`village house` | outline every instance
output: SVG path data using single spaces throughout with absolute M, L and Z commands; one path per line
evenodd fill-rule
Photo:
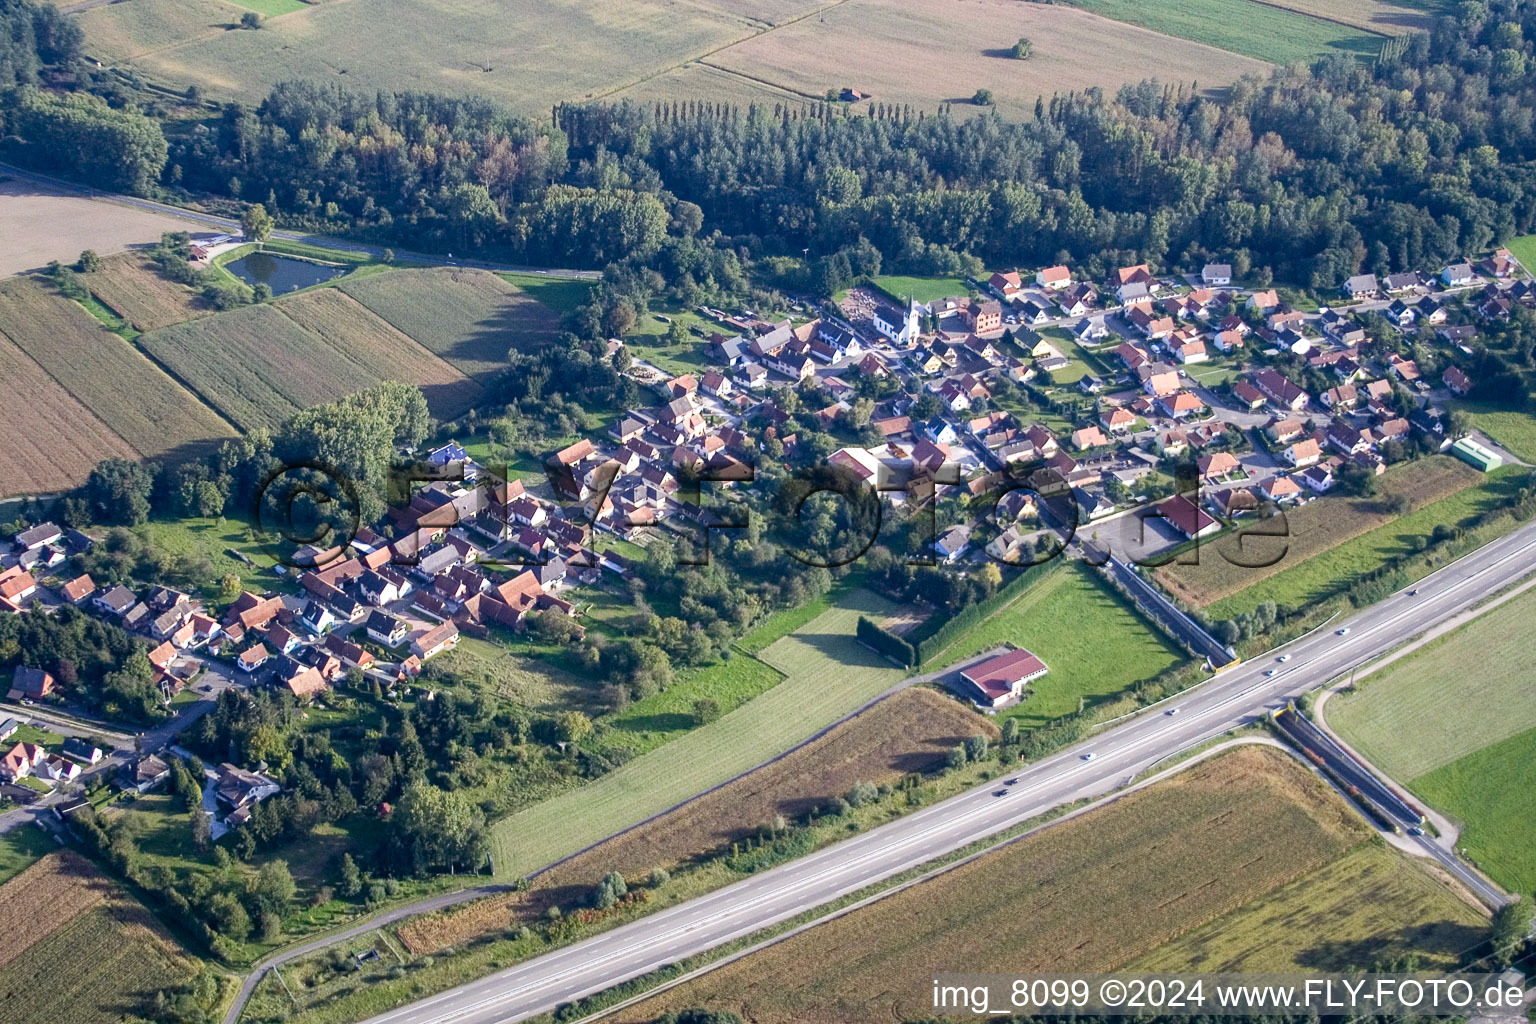
M 983 707 L 998 708 L 1021 697 L 1025 687 L 1048 673 L 1048 666 L 1029 650 L 1017 649 L 966 668 L 957 674 L 957 689 Z

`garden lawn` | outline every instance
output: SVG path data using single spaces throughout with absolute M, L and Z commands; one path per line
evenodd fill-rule
M 537 870 L 750 769 L 798 744 L 898 683 L 905 675 L 853 639 L 859 615 L 883 616 L 895 610 L 889 602 L 867 591 L 855 591 L 841 598 L 836 605 L 762 651 L 762 661 L 784 673 L 784 680 L 712 723 L 687 732 L 594 781 L 516 813 L 492 825 L 491 834 L 495 873 L 498 878 L 517 878 Z M 749 679 L 732 673 L 717 680 L 726 694 L 743 693 L 767 680 Z M 706 687 L 695 683 L 700 696 Z
M 1536 266 L 1536 234 L 1520 236 L 1508 242 L 1506 246 L 1521 264 L 1529 271 Z
M 938 656 L 936 664 L 948 665 L 1009 642 L 1033 651 L 1049 667 L 1049 674 L 1032 684 L 1024 700 L 1001 714 L 1019 718 L 1022 726 L 1034 727 L 1079 710 L 1080 700 L 1091 704 L 1113 696 L 1182 662 L 1185 653 L 1082 565 L 1075 563 L 1031 587 L 1017 600 L 969 630 Z

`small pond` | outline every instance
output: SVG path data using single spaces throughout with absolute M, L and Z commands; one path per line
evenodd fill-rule
M 275 296 L 328 281 L 344 273 L 346 268 L 325 265 L 258 251 L 225 264 L 225 268 L 249 285 L 264 284 L 270 287 Z

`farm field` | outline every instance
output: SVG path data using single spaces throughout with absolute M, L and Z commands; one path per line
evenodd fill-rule
M 1424 2 L 1411 2 L 1402 5 L 1376 0 L 1269 0 L 1276 6 L 1316 17 L 1343 23 L 1374 32 L 1393 35 L 1412 30 L 1427 30 L 1433 26 L 1435 9 L 1448 6 L 1435 0 Z
M 1030 116 L 1036 97 L 1099 85 L 1112 94 L 1120 85 L 1154 77 L 1168 84 L 1197 82 L 1204 88 L 1225 86 L 1243 75 L 1267 70 L 1258 60 L 1107 19 L 1064 5 L 1023 4 L 1002 0 L 846 0 L 819 15 L 743 41 L 702 58 L 702 63 L 818 100 L 831 88 L 853 87 L 872 95 L 874 102 L 912 105 L 929 111 L 942 102 L 955 102 L 957 115 L 981 110 L 968 102 L 979 87 L 992 90 L 998 112 L 1009 119 Z M 1028 61 L 1014 61 L 1006 51 L 1021 37 L 1032 38 L 1035 53 Z
M 0 835 L 0 883 L 6 882 L 47 854 L 58 850 L 59 846 L 51 833 L 41 828 L 24 826 L 12 829 Z
M 500 370 L 510 349 L 537 347 L 548 341 L 558 327 L 558 318 L 550 309 L 497 276 L 485 271 L 459 269 L 451 270 L 403 270 L 344 281 L 337 286 L 387 322 L 470 377 L 488 376 Z
M 550 902 L 570 906 L 578 902 L 577 887 L 590 886 L 610 870 L 638 876 L 657 866 L 669 867 L 738 839 L 779 815 L 790 819 L 866 780 L 880 785 L 941 764 L 949 749 L 978 732 L 996 738 L 997 730 L 988 721 L 952 699 L 927 689 L 906 689 L 813 742 L 666 815 L 606 841 L 537 877 L 532 893 L 490 897 L 451 912 L 416 919 L 397 930 L 401 940 L 412 955 L 428 954 L 505 926 L 508 912 L 515 906 L 524 917 L 534 915 Z
M 87 860 L 69 850 L 50 854 L 0 888 L 0 918 L 18 939 L 0 952 L 0 1023 L 25 1024 L 48 1020 L 68 1021 L 72 1024 L 115 1024 L 129 1017 L 158 989 L 172 987 L 188 979 L 198 968 L 143 907 L 120 891 Z
M 784 681 L 708 725 L 690 731 L 590 783 L 510 815 L 492 825 L 490 837 L 497 877 L 514 878 L 530 873 L 746 771 L 779 754 L 900 682 L 904 675 L 853 638 L 858 615 L 883 616 L 895 609 L 888 601 L 868 591 L 855 591 L 790 635 L 767 646 L 759 657 L 786 674 Z
M 1529 839 L 1536 830 L 1536 800 L 1530 788 L 1531 765 L 1536 762 L 1536 727 L 1491 745 L 1409 782 L 1411 790 L 1464 824 L 1457 844 L 1471 861 L 1511 892 L 1530 893 L 1536 890 L 1536 852 Z
M 379 378 L 327 347 L 268 304 L 260 304 L 145 334 L 138 340 L 143 349 L 243 430 L 277 427 L 300 409 L 327 402 L 370 386 Z
M 1006 717 L 1018 717 L 1022 726 L 1035 727 L 1078 710 L 1080 697 L 1090 703 L 1118 693 L 1181 662 L 1186 656 L 1170 640 L 1078 563 L 1073 563 L 1027 589 L 1017 600 L 966 632 L 938 657 L 936 665 L 951 664 L 1008 642 L 1030 649 L 1050 668 L 1049 674 L 1031 684 L 1031 692 L 1020 703 L 1000 713 Z
M 627 100 L 644 106 L 707 96 L 713 101 L 724 102 L 745 108 L 753 104 L 770 108 L 775 104 L 783 104 L 792 109 L 799 109 L 810 101 L 811 97 L 698 62 L 691 62 L 648 78 L 603 98 L 612 102 Z
M 0 497 L 54 492 L 81 484 L 100 460 L 110 457 L 138 458 L 138 453 L 44 371 L 39 365 L 7 339 L 0 336 L 0 376 L 10 397 L 0 403 L 0 433 L 8 442 L 0 452 Z
M 1433 806 L 1465 824 L 1459 843 L 1473 861 L 1513 892 L 1536 890 L 1536 858 L 1527 839 L 1536 825 L 1536 801 L 1525 781 L 1536 750 L 1536 719 L 1528 660 L 1529 636 L 1536 619 L 1536 593 L 1525 592 L 1361 682 L 1356 692 L 1335 694 L 1324 707 L 1328 723 L 1384 771 Z
M 1485 433 L 1522 460 L 1536 463 L 1536 418 L 1525 412 L 1501 408 L 1490 403 L 1465 401 L 1457 404 L 1470 414 L 1472 426 Z
M 126 0 L 83 10 L 77 17 L 93 54 L 116 63 L 128 62 L 155 51 L 202 37 L 237 29 L 243 9 L 217 0 Z
M 928 978 L 943 970 L 1029 972 L 1109 970 L 1147 955 L 1169 941 L 1268 896 L 1346 857 L 1370 838 L 1369 829 L 1329 788 L 1287 756 L 1265 746 L 1229 752 L 1088 814 L 1061 823 L 925 882 L 783 941 L 614 1015 L 621 1022 L 651 1021 L 664 1010 L 695 1006 L 730 1009 L 759 1024 L 912 1019 L 931 1007 Z M 1299 931 L 1262 936 L 1262 942 L 1289 943 L 1305 952 L 1313 935 Z
M 140 454 L 151 457 L 199 454 L 234 433 L 230 426 L 120 337 L 107 330 L 75 302 L 49 292 L 31 280 L 17 279 L 0 283 L 0 332 L 29 354 L 46 371 Z
M 598 98 L 761 30 L 763 24 L 730 11 L 677 0 L 644 0 L 606 5 L 570 0 L 461 0 L 455 3 L 413 3 L 406 0 L 354 0 L 316 5 L 269 21 L 262 30 L 225 32 L 158 49 L 134 61 L 133 68 L 179 89 L 195 82 L 216 98 L 258 101 L 276 82 L 288 80 L 338 81 L 357 89 L 411 89 L 459 95 L 481 94 L 525 114 L 546 118 L 554 103 Z M 503 31 L 509 23 L 519 26 L 515 34 Z
M 1335 693 L 1325 706 L 1327 721 L 1369 759 L 1394 778 L 1408 781 L 1450 764 L 1467 755 L 1536 726 L 1536 712 L 1529 663 L 1529 639 L 1536 626 L 1536 592 L 1527 591 L 1359 682 L 1356 691 Z
M 1234 612 L 1225 610 L 1230 603 L 1242 611 L 1266 599 L 1282 600 L 1272 592 L 1282 590 L 1279 579 L 1273 584 L 1260 585 L 1316 562 L 1323 567 L 1319 583 L 1335 589 L 1344 585 L 1345 576 L 1322 555 L 1387 523 L 1394 533 L 1433 503 L 1480 483 L 1484 475 L 1450 456 L 1432 456 L 1392 469 L 1380 479 L 1378 495 L 1369 498 L 1325 497 L 1285 512 L 1285 539 L 1271 539 L 1259 530 L 1245 540 L 1240 532 L 1203 545 L 1199 565 L 1170 564 L 1156 570 L 1156 579 L 1176 596 L 1197 607 L 1215 605 L 1209 610 L 1215 618 L 1227 617 Z M 1405 517 L 1393 517 L 1386 509 L 1386 501 L 1394 494 L 1407 495 L 1414 511 Z M 1279 554 L 1274 565 L 1254 568 L 1232 564 L 1223 553 L 1248 563 Z
M 87 198 L 75 193 L 0 173 L 0 276 L 45 268 L 51 260 L 74 261 L 82 250 L 90 248 L 105 256 L 170 231 L 194 231 L 206 226 L 171 214 Z
M 208 314 L 211 310 L 200 302 L 198 296 L 188 287 L 164 278 L 143 255 L 128 253 L 106 259 L 101 270 L 85 275 L 83 281 L 97 299 L 126 320 L 136 330 L 143 333 Z
M 1361 30 L 1282 8 L 1294 6 L 1288 3 L 1271 6 L 1251 0 L 1073 0 L 1076 5 L 1103 16 L 1275 64 L 1306 61 L 1341 52 L 1374 59 L 1385 38 L 1380 32 Z
M 481 386 L 343 292 L 334 288 L 320 288 L 301 293 L 276 304 L 276 308 L 301 328 L 309 332 L 349 361 L 374 373 L 379 379 L 394 379 L 419 385 L 434 415 L 444 419 L 457 417 L 484 393 Z
M 1372 841 L 1263 898 L 1227 914 L 1125 966 L 1127 970 L 1150 973 L 1187 971 L 1247 973 L 1306 971 L 1327 967 L 1368 966 L 1416 952 L 1424 970 L 1453 970 L 1461 966 L 1458 954 L 1482 941 L 1487 923 L 1484 915 L 1422 869 L 1405 864 L 1403 857 L 1382 843 Z

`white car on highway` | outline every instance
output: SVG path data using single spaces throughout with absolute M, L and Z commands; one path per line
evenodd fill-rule
M 1081 759 L 1085 761 L 1090 761 L 1096 759 L 1096 753 L 1092 752 L 1082 754 Z
M 1276 659 L 1277 661 L 1282 663 L 1286 662 L 1290 660 L 1291 656 L 1290 654 L 1283 654 Z
M 1350 627 L 1344 627 L 1336 630 L 1336 635 L 1341 636 L 1347 635 L 1350 631 Z

